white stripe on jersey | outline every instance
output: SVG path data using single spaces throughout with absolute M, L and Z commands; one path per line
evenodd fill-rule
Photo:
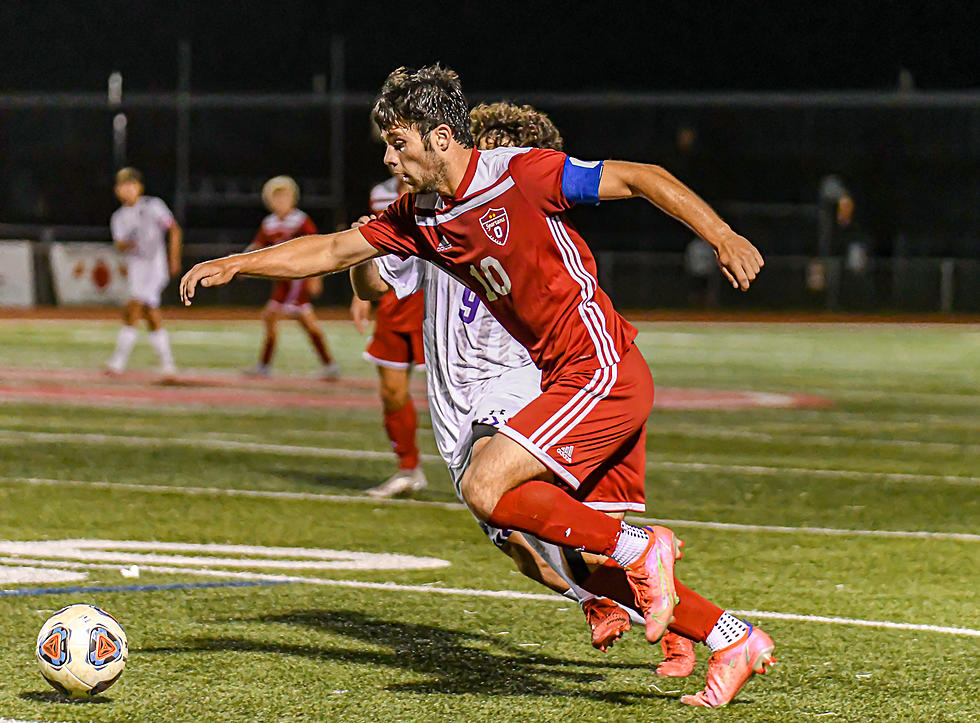
M 597 360 L 604 366 L 618 363 L 620 359 L 611 336 L 607 330 L 602 312 L 594 300 L 594 293 L 598 283 L 585 268 L 579 253 L 560 220 L 555 217 L 548 217 L 547 222 L 570 275 L 581 287 L 581 300 L 578 311 L 596 348 Z
M 616 366 L 598 368 L 589 383 L 530 436 L 530 441 L 543 449 L 547 449 L 556 441 L 561 439 L 573 428 L 604 398 L 609 394 L 616 382 L 618 375 Z
M 446 223 L 473 209 L 489 202 L 498 197 L 515 185 L 514 178 L 508 177 L 488 190 L 459 205 L 452 208 L 444 213 L 437 213 L 433 216 L 422 216 L 416 215 L 416 223 L 420 226 L 434 226 Z

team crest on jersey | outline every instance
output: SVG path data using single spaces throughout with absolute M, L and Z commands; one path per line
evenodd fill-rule
M 497 244 L 502 246 L 506 243 L 509 232 L 509 221 L 506 209 L 500 208 L 490 208 L 480 219 L 480 224 L 490 240 Z

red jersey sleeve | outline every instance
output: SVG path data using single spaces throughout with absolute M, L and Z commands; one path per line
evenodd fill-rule
M 296 235 L 300 236 L 317 234 L 318 230 L 313 221 L 307 216 L 302 223 L 296 230 Z
M 358 228 L 366 240 L 374 247 L 387 253 L 393 253 L 404 259 L 410 256 L 419 256 L 418 241 L 419 237 L 414 212 L 414 194 L 404 194 L 386 208 L 377 218 Z
M 522 194 L 549 215 L 565 211 L 573 205 L 565 196 L 562 189 L 562 177 L 567 155 L 558 151 L 547 149 L 533 149 L 527 152 L 515 155 L 508 166 L 511 175 Z
M 262 227 L 260 227 L 258 231 L 249 246 L 249 247 L 257 249 L 264 248 L 270 245 L 271 240 Z

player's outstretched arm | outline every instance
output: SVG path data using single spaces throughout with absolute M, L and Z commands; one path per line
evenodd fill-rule
M 252 252 L 235 254 L 195 265 L 181 280 L 180 289 L 181 298 L 186 305 L 190 305 L 198 285 L 209 287 L 227 284 L 238 274 L 270 278 L 292 279 L 303 278 L 341 271 L 379 254 L 357 229 L 351 229 L 333 234 L 304 236 L 273 246 Z
M 604 200 L 643 197 L 668 214 L 684 223 L 714 248 L 721 270 L 733 287 L 747 290 L 764 264 L 761 254 L 748 240 L 736 233 L 716 214 L 714 210 L 690 189 L 663 168 L 654 165 L 619 161 L 605 161 L 599 185 L 599 199 Z

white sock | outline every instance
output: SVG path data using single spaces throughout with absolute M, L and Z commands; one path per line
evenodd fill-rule
M 621 567 L 627 568 L 639 559 L 650 542 L 650 537 L 644 529 L 621 521 L 621 531 L 615 549 L 611 555 L 612 559 Z
M 138 337 L 138 330 L 136 327 L 123 325 L 118 332 L 116 346 L 114 351 L 109 361 L 109 366 L 115 369 L 120 370 L 124 369 L 128 361 L 132 349 Z
M 157 356 L 161 367 L 166 368 L 174 366 L 174 362 L 169 343 L 169 336 L 166 330 L 162 328 L 149 333 L 149 341 Z
M 562 593 L 563 596 L 582 605 L 588 600 L 593 599 L 595 596 L 590 593 L 586 593 L 586 596 L 580 596 L 571 586 L 569 589 Z
M 742 639 L 750 627 L 747 623 L 725 611 L 716 623 L 706 638 L 706 643 L 712 652 L 728 647 Z

